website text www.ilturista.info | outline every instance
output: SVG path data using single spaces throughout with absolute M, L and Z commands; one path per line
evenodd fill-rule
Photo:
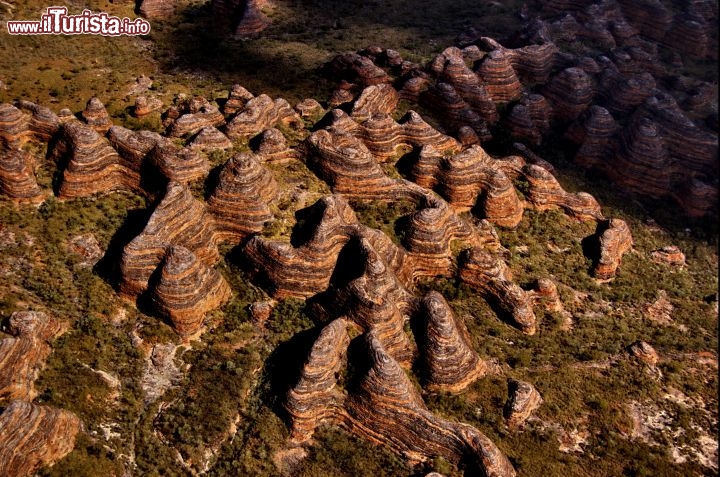
M 151 28 L 149 22 L 141 18 L 134 19 L 114 17 L 106 13 L 94 13 L 87 9 L 76 15 L 69 15 L 66 7 L 53 6 L 47 8 L 46 13 L 41 15 L 40 21 L 7 21 L 7 30 L 10 35 L 73 35 L 84 34 L 110 36 L 135 35 L 145 35 L 149 33 Z

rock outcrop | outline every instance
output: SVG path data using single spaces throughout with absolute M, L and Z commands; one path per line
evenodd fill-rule
M 167 18 L 173 14 L 177 3 L 172 0 L 140 0 L 138 8 L 138 12 L 145 17 L 151 19 L 162 19 Z
M 101 135 L 104 135 L 113 125 L 108 113 L 103 103 L 96 97 L 92 97 L 87 103 L 85 108 L 81 114 L 82 117 L 88 125 Z
M 0 151 L 0 194 L 19 202 L 26 202 L 35 203 L 42 202 L 44 195 L 42 189 L 38 186 L 34 171 L 35 161 L 33 156 L 28 152 L 21 150 L 10 150 L 5 152 Z
M 459 275 L 463 282 L 475 289 L 497 306 L 510 319 L 512 324 L 528 335 L 534 334 L 536 330 L 536 318 L 532 308 L 531 296 L 512 281 L 512 277 L 509 269 L 503 261 L 494 257 L 486 251 L 480 248 L 474 248 L 464 252 L 461 257 Z
M 230 298 L 231 292 L 230 287 L 218 272 L 199 261 L 191 251 L 179 245 L 169 247 L 162 264 L 158 281 L 151 291 L 152 302 L 156 312 L 162 317 L 169 319 L 178 333 L 184 337 L 188 337 L 198 332 L 207 312 L 221 306 Z
M 522 427 L 527 420 L 532 414 L 543 402 L 539 392 L 535 388 L 532 384 L 514 379 L 508 380 L 508 398 L 503 411 L 507 426 L 511 429 L 516 429 Z
M 67 411 L 46 406 L 42 406 L 23 401 L 11 401 L 0 416 L 0 475 L 23 477 L 34 475 L 41 468 L 52 464 L 71 452 L 75 444 L 75 439 L 81 427 L 81 423 L 77 416 Z
M 528 189 L 527 200 L 536 210 L 546 210 L 556 208 L 562 208 L 565 213 L 581 220 L 601 220 L 603 217 L 600 206 L 593 196 L 585 192 L 569 193 L 564 190 L 552 174 L 542 167 L 534 164 L 528 164 L 523 167 L 522 174 L 529 184 Z
M 267 129 L 282 125 L 287 125 L 298 128 L 305 127 L 302 119 L 283 98 L 273 100 L 264 93 L 248 100 L 233 118 L 227 124 L 225 128 L 226 135 L 232 140 L 250 138 Z
M 246 153 L 234 155 L 224 166 L 221 171 L 218 183 L 207 202 L 208 211 L 212 214 L 215 220 L 218 237 L 229 240 L 236 241 L 250 234 L 262 231 L 265 223 L 273 218 L 269 205 L 278 196 L 278 186 L 270 171 L 260 164 L 257 157 Z
M 51 351 L 50 342 L 62 332 L 61 324 L 55 319 L 42 312 L 14 312 L 9 319 L 9 332 L 12 336 L 0 341 L 0 399 L 14 399 L 31 400 L 35 398 L 33 384 L 39 371 Z
M 162 200 L 155 208 L 142 233 L 133 239 L 123 250 L 120 266 L 122 278 L 120 285 L 121 294 L 134 298 L 148 288 L 148 281 L 165 256 L 168 247 L 175 245 L 182 246 L 189 250 L 205 265 L 212 266 L 219 258 L 216 242 L 215 229 L 212 217 L 206 210 L 203 204 L 194 199 L 187 187 L 177 182 L 169 182 Z
M 477 379 L 485 374 L 487 368 L 486 364 L 471 347 L 469 335 L 465 326 L 454 314 L 442 295 L 436 292 L 430 292 L 421 299 L 418 319 L 422 322 L 426 322 L 424 341 L 421 347 L 425 372 L 429 390 L 439 390 L 453 392 L 458 392 L 464 389 Z
M 598 280 L 609 280 L 614 278 L 623 254 L 632 248 L 633 242 L 631 233 L 625 221 L 614 218 L 608 220 L 604 225 L 605 228 L 599 236 L 599 258 L 595 265 L 593 273 Z

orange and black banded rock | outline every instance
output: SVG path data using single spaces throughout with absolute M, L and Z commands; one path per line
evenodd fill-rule
M 43 467 L 51 465 L 62 458 L 73 450 L 76 437 L 81 427 L 81 421 L 75 414 L 61 409 L 33 404 L 29 402 L 16 400 L 9 403 L 0 416 L 0 471 L 0 475 L 18 477 L 30 477 Z
M 455 208 L 460 210 L 469 209 L 479 203 L 485 218 L 497 225 L 515 228 L 522 218 L 523 205 L 518 196 L 511 181 L 503 170 L 503 161 L 498 161 L 490 157 L 481 147 L 476 145 L 450 157 L 431 156 L 432 150 L 421 151 L 420 159 L 413 168 L 411 176 L 414 181 L 424 187 L 434 189 Z
M 584 138 L 575 156 L 575 162 L 584 167 L 590 168 L 595 167 L 603 168 L 605 162 L 613 156 L 616 143 L 616 134 L 618 133 L 619 127 L 612 115 L 608 110 L 600 106 L 594 105 L 588 109 L 586 118 L 582 127 Z
M 501 49 L 496 49 L 491 51 L 482 59 L 477 71 L 478 75 L 481 77 L 490 96 L 496 102 L 507 102 L 516 100 L 520 98 L 522 94 L 522 86 L 511 63 L 511 56 L 507 50 Z
M 419 206 L 419 210 L 411 215 L 406 233 L 403 239 L 403 244 L 412 256 L 414 266 L 413 275 L 434 277 L 450 275 L 454 268 L 454 260 L 451 245 L 455 239 L 476 246 L 482 242 L 475 229 L 457 216 L 445 201 L 429 193 Z
M 357 255 L 357 261 L 362 264 L 360 276 L 352 280 L 346 285 L 338 289 L 331 288 L 333 293 L 326 308 L 325 312 L 332 315 L 345 316 L 366 331 L 372 330 L 384 348 L 393 358 L 404 366 L 409 367 L 416 352 L 415 347 L 404 330 L 405 325 L 409 320 L 409 310 L 414 306 L 415 298 L 400 282 L 397 277 L 367 239 L 360 238 L 347 246 Z
M 92 97 L 86 104 L 85 108 L 81 114 L 82 117 L 88 125 L 103 136 L 113 125 L 109 115 L 103 103 L 96 97 Z
M 313 207 L 313 215 L 317 218 L 317 222 L 306 225 L 311 228 L 307 233 L 308 239 L 297 247 L 293 247 L 290 243 L 267 240 L 259 236 L 255 236 L 249 240 L 243 250 L 255 275 L 272 296 L 279 298 L 289 297 L 306 298 L 327 289 L 340 251 L 349 240 L 357 222 L 357 217 L 345 199 L 338 195 L 323 197 Z
M 60 164 L 67 164 L 64 168 L 58 196 L 64 198 L 85 197 L 120 190 L 135 192 L 140 192 L 140 178 L 138 166 L 125 160 L 111 146 L 107 139 L 101 136 L 89 126 L 77 121 L 71 121 L 63 124 L 57 142 L 49 154 Z
M 42 189 L 38 186 L 34 170 L 35 161 L 33 156 L 29 153 L 23 150 L 12 150 L 4 151 L 0 150 L 0 194 L 19 202 L 23 202 L 38 203 L 43 201 L 44 197 Z
M 270 25 L 270 21 L 263 13 L 261 9 L 266 4 L 266 0 L 213 0 L 210 7 L 213 20 L 213 25 L 216 30 L 216 33 L 221 35 L 229 33 L 236 38 L 252 37 L 260 33 Z
M 663 38 L 661 43 L 691 58 L 698 59 L 705 58 L 708 54 L 708 47 L 712 48 L 708 32 L 708 25 L 703 18 L 689 13 L 683 13 L 675 16 L 671 26 Z
M 244 37 L 255 35 L 262 32 L 270 25 L 270 21 L 261 10 L 262 6 L 266 3 L 266 0 L 245 0 L 241 19 L 237 24 L 234 31 L 235 36 Z
M 226 115 L 233 115 L 244 109 L 248 101 L 254 98 L 254 95 L 245 88 L 238 84 L 233 84 L 229 92 L 228 98 L 223 105 L 223 113 Z
M 188 249 L 178 245 L 169 248 L 163 262 L 158 282 L 151 291 L 151 298 L 155 311 L 162 317 L 169 319 L 178 333 L 184 337 L 191 336 L 199 331 L 206 313 L 223 305 L 231 297 L 231 291 L 229 286 L 222 276 L 215 270 L 198 260 L 196 256 Z
M 138 96 L 135 100 L 133 111 L 134 116 L 137 118 L 141 118 L 146 116 L 154 112 L 162 109 L 163 105 L 162 101 L 158 98 L 152 97 L 148 98 L 147 96 Z
M 606 168 L 605 172 L 613 181 L 624 187 L 655 197 L 660 197 L 666 194 L 671 188 L 671 159 L 662 136 L 658 130 L 657 124 L 645 116 L 632 121 L 622 132 L 620 136 L 620 144 L 611 167 Z
M 389 84 L 379 84 L 366 87 L 355 102 L 352 109 L 351 115 L 354 120 L 361 122 L 369 119 L 376 114 L 389 114 L 393 112 L 398 104 L 399 98 L 398 92 Z
M 529 184 L 528 189 L 527 200 L 536 210 L 547 210 L 557 208 L 561 208 L 569 215 L 582 220 L 599 220 L 603 218 L 600 206 L 593 196 L 585 192 L 569 193 L 565 191 L 554 176 L 543 167 L 533 164 L 527 164 L 523 169 L 523 175 Z
M 207 127 L 219 127 L 225 124 L 225 120 L 223 115 L 216 106 L 207 104 L 201 107 L 198 112 L 185 114 L 176 119 L 169 128 L 168 136 L 173 137 L 187 137 L 197 133 Z
M 529 115 L 533 122 L 535 128 L 542 134 L 547 133 L 550 129 L 550 122 L 552 118 L 552 108 L 545 97 L 539 94 L 531 93 L 523 96 L 520 103 L 528 108 Z
M 456 130 L 463 126 L 469 126 L 477 133 L 481 140 L 485 141 L 491 139 L 491 135 L 487 127 L 487 123 L 460 95 L 451 84 L 443 82 L 437 82 L 421 95 L 420 100 L 431 109 L 437 112 L 449 127 Z
M 157 133 L 145 130 L 139 131 L 133 131 L 121 126 L 112 126 L 108 132 L 107 136 L 111 145 L 129 164 L 133 170 L 140 171 L 143 162 L 145 158 L 163 138 Z
M 275 128 L 271 128 L 262 132 L 259 138 L 259 143 L 255 151 L 260 160 L 265 163 L 284 163 L 293 159 L 298 159 L 299 155 L 297 151 L 289 147 L 285 137 L 281 131 Z
M 205 155 L 200 154 L 196 151 L 188 147 L 181 147 L 177 145 L 171 140 L 166 138 L 162 138 L 151 151 L 147 157 L 149 163 L 153 165 L 161 175 L 171 181 L 186 183 L 199 179 L 205 178 L 208 174 L 210 169 L 210 165 Z
M 633 111 L 647 99 L 652 96 L 657 84 L 650 73 L 646 72 L 642 74 L 634 74 L 628 77 L 618 75 L 618 78 L 609 85 L 605 105 L 610 112 L 617 115 L 626 115 Z
M 445 82 L 452 85 L 461 97 L 486 121 L 491 124 L 495 123 L 500 118 L 495 104 L 492 97 L 485 86 L 478 77 L 465 63 L 462 56 L 453 56 L 448 58 L 439 76 L 439 81 Z
M 155 19 L 162 19 L 167 18 L 173 14 L 175 10 L 176 2 L 172 0 L 141 0 L 139 3 L 138 12 L 146 18 Z
M 30 134 L 29 127 L 29 116 L 25 114 L 19 109 L 8 103 L 2 103 L 0 106 L 0 146 L 7 148 L 17 148 L 25 141 Z
M 250 154 L 242 153 L 234 156 L 224 165 L 220 173 L 218 184 L 207 202 L 207 209 L 214 216 L 218 237 L 226 239 L 236 241 L 250 234 L 262 231 L 265 223 L 274 217 L 268 205 L 277 198 L 279 190 L 277 184 L 270 171 L 261 164 L 256 156 Z
M 302 369 L 299 381 L 288 393 L 284 406 L 290 418 L 291 424 L 291 442 L 296 443 L 302 443 L 311 438 L 316 428 L 325 422 L 333 423 L 341 420 L 343 395 L 336 387 L 337 377 L 344 365 L 344 359 L 350 340 L 347 330 L 347 323 L 345 319 L 339 317 L 324 327 L 313 345 L 309 355 Z
M 356 53 L 348 53 L 335 56 L 326 66 L 330 74 L 338 78 L 342 78 L 348 82 L 358 84 L 363 86 L 367 86 L 391 82 L 391 78 L 383 69 L 378 66 L 369 58 Z
M 29 123 L 28 127 L 31 134 L 34 138 L 42 142 L 49 142 L 55 135 L 58 131 L 60 126 L 60 121 L 57 115 L 48 108 L 43 106 L 38 105 L 30 101 L 20 100 L 15 103 L 15 106 L 22 111 L 30 115 Z
M 599 237 L 599 247 L 600 255 L 593 272 L 595 278 L 605 281 L 614 278 L 621 261 L 623 254 L 630 250 L 633 244 L 632 236 L 629 228 L 626 222 L 620 219 L 613 218 L 607 221 L 605 225 L 605 229 Z
M 307 140 L 309 151 L 308 163 L 319 176 L 330 185 L 333 192 L 352 197 L 375 200 L 389 200 L 408 187 L 402 181 L 388 177 L 363 142 L 353 135 L 346 133 L 337 133 L 327 130 L 320 130 L 311 134 Z
M 321 118 L 325 111 L 325 108 L 316 100 L 312 98 L 307 98 L 302 101 L 296 104 L 294 108 L 297 113 L 303 118 L 307 118 L 314 122 Z
M 483 376 L 487 369 L 487 365 L 471 347 L 469 335 L 463 322 L 457 319 L 452 310 L 440 293 L 433 291 L 423 297 L 420 303 L 419 320 L 427 322 L 422 350 L 428 389 L 441 391 L 458 392 L 464 389 L 477 379 Z
M 413 103 L 417 103 L 423 93 L 427 90 L 430 85 L 430 81 L 425 75 L 421 75 L 417 76 L 412 76 L 405 81 L 399 91 L 400 98 Z
M 548 84 L 543 90 L 543 95 L 552 105 L 555 116 L 563 120 L 575 120 L 584 110 L 588 108 L 593 98 L 593 84 L 591 79 L 585 71 L 576 67 L 571 67 L 563 70 L 559 73 L 551 78 Z
M 190 148 L 210 151 L 215 150 L 223 150 L 232 148 L 233 145 L 229 138 L 213 126 L 208 126 L 201 129 L 199 133 L 194 137 L 190 143 Z
M 512 319 L 512 324 L 528 335 L 534 334 L 536 330 L 536 318 L 532 308 L 530 295 L 513 282 L 509 268 L 503 261 L 494 257 L 486 251 L 480 248 L 474 248 L 464 252 L 461 257 L 459 275 L 462 281 L 466 283 L 494 302 L 498 307 Z
M 276 126 L 282 124 L 300 128 L 304 126 L 302 119 L 299 116 L 284 99 L 280 98 L 273 100 L 264 93 L 247 101 L 244 107 L 226 125 L 225 132 L 230 139 L 244 139 L 252 137 L 265 130 Z
M 485 50 L 491 51 L 500 50 L 507 57 L 515 73 L 524 81 L 530 83 L 545 83 L 548 79 L 555 65 L 555 58 L 559 51 L 558 47 L 550 41 L 539 44 L 533 44 L 523 47 L 515 49 L 510 49 L 503 47 L 500 43 L 493 39 L 488 37 L 480 37 L 479 42 Z
M 477 474 L 492 477 L 515 477 L 515 472 L 509 461 L 489 439 L 472 426 L 448 421 L 438 417 L 428 411 L 420 395 L 404 371 L 383 347 L 376 334 L 372 330 L 363 337 L 371 365 L 355 388 L 350 390 L 345 407 L 347 414 L 342 424 L 352 432 L 375 442 L 386 445 L 395 452 L 415 461 L 424 461 L 434 456 L 440 456 L 455 464 L 464 463 Z
M 190 250 L 202 262 L 208 266 L 214 265 L 219 258 L 216 242 L 216 234 L 212 217 L 206 210 L 203 204 L 194 198 L 185 185 L 171 181 L 167 186 L 164 198 L 155 208 L 141 234 L 134 238 L 123 250 L 120 266 L 122 278 L 119 289 L 123 295 L 131 297 L 137 296 L 147 288 L 149 278 L 157 268 L 165 255 L 167 247 L 174 245 L 180 245 Z
M 672 23 L 672 13 L 658 0 L 649 0 L 642 2 L 637 2 L 630 0 L 617 0 L 621 6 L 623 14 L 630 24 L 637 28 L 642 35 L 652 40 L 659 41 L 663 39 Z
M 13 399 L 32 400 L 35 396 L 33 384 L 51 351 L 50 342 L 62 332 L 61 324 L 55 319 L 41 312 L 22 311 L 13 313 L 10 317 L 8 330 L 11 337 L 0 340 L 0 399 Z
M 527 420 L 532 414 L 543 402 L 541 395 L 532 384 L 514 379 L 508 380 L 508 399 L 504 407 L 503 412 L 507 426 L 511 429 L 517 429 L 522 427 Z

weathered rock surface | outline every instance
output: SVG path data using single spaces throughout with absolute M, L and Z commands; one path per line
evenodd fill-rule
M 529 183 L 527 201 L 538 210 L 546 210 L 560 207 L 569 215 L 582 220 L 599 220 L 603 218 L 600 206 L 593 196 L 585 192 L 569 193 L 562 188 L 553 175 L 544 168 L 534 164 L 528 164 L 522 169 L 523 175 Z
M 243 139 L 252 137 L 265 130 L 280 125 L 288 125 L 294 127 L 301 128 L 305 125 L 300 117 L 284 99 L 280 98 L 273 100 L 265 93 L 248 100 L 235 116 L 227 124 L 225 130 L 226 135 L 231 139 Z
M 308 441 L 318 426 L 327 422 L 337 422 L 342 416 L 341 408 L 344 397 L 336 386 L 337 382 L 337 376 L 344 364 L 345 353 L 350 342 L 350 338 L 347 332 L 347 323 L 345 319 L 339 317 L 324 327 L 313 346 L 302 370 L 299 381 L 288 393 L 284 406 L 288 413 L 292 424 L 291 441 L 296 443 Z
M 14 312 L 9 319 L 9 333 L 13 336 L 0 341 L 0 399 L 13 399 L 32 400 L 35 396 L 33 385 L 38 373 L 51 351 L 50 342 L 62 332 L 61 324 L 55 319 L 41 312 L 27 312 Z
M 637 359 L 651 367 L 655 367 L 659 360 L 658 352 L 648 343 L 644 341 L 637 341 L 629 346 L 628 350 L 632 356 L 636 357 Z
M 651 252 L 651 258 L 656 262 L 678 267 L 682 267 L 686 265 L 686 256 L 677 246 L 671 245 Z
M 154 112 L 161 110 L 163 106 L 162 100 L 158 98 L 152 97 L 142 96 L 138 96 L 135 100 L 134 106 L 133 113 L 137 118 L 142 118 Z
M 141 0 L 139 3 L 138 12 L 146 18 L 155 19 L 160 19 L 167 18 L 174 13 L 176 4 L 173 0 Z
M 219 237 L 233 241 L 237 241 L 250 234 L 262 231 L 265 223 L 273 218 L 269 205 L 278 195 L 278 186 L 270 171 L 260 164 L 257 157 L 246 153 L 234 155 L 224 166 L 221 171 L 218 183 L 207 203 L 208 211 L 215 217 L 216 228 Z
M 65 164 L 59 191 L 59 197 L 66 198 L 85 197 L 100 193 L 106 193 L 118 190 L 125 190 L 137 193 L 140 189 L 139 169 L 136 164 L 128 162 L 113 149 L 108 141 L 89 126 L 77 121 L 71 121 L 63 124 L 60 131 L 59 138 L 50 154 L 61 167 Z
M 184 247 L 177 245 L 169 248 L 164 258 L 158 282 L 151 291 L 152 301 L 156 312 L 162 317 L 169 319 L 178 333 L 184 337 L 188 337 L 198 332 L 206 313 L 211 310 L 219 307 L 229 299 L 231 294 L 230 287 L 218 272 L 199 261 L 193 253 Z
M 536 330 L 536 318 L 532 308 L 531 297 L 516 284 L 512 281 L 512 277 L 509 269 L 503 261 L 494 257 L 486 251 L 480 248 L 474 248 L 464 252 L 461 258 L 459 274 L 461 279 L 491 301 L 504 313 L 511 319 L 512 324 L 528 335 L 534 334 Z
M 37 183 L 34 170 L 35 162 L 34 157 L 28 152 L 21 150 L 10 150 L 4 152 L 0 150 L 0 194 L 19 202 L 24 202 L 37 203 L 42 201 L 44 197 L 43 191 Z
M 206 157 L 189 147 L 180 147 L 168 138 L 161 138 L 147 156 L 148 164 L 152 164 L 159 173 L 168 180 L 182 183 L 186 183 L 206 177 L 210 169 L 209 163 Z
M 532 384 L 514 379 L 508 380 L 508 399 L 505 405 L 503 412 L 508 428 L 515 429 L 522 427 L 527 420 L 532 414 L 543 402 L 539 392 Z
M 141 234 L 134 238 L 123 250 L 120 266 L 122 278 L 119 289 L 125 296 L 135 297 L 147 289 L 148 281 L 165 256 L 168 247 L 175 245 L 182 246 L 189 250 L 205 265 L 212 266 L 219 258 L 216 242 L 215 229 L 212 217 L 206 210 L 203 204 L 196 200 L 185 186 L 176 182 L 169 182 L 165 195 L 153 212 Z
M 213 126 L 208 126 L 202 128 L 198 134 L 193 138 L 190 144 L 190 149 L 197 149 L 209 151 L 216 150 L 224 150 L 232 148 L 233 145 L 229 138 Z
M 92 97 L 87 103 L 85 108 L 81 114 L 82 117 L 88 125 L 101 135 L 104 135 L 113 125 L 108 113 L 105 108 L 104 104 L 96 97 Z
M 17 400 L 11 402 L 4 410 L 0 417 L 0 475 L 23 477 L 33 475 L 42 467 L 52 464 L 72 451 L 81 423 L 77 416 L 67 411 Z
M 613 218 L 607 221 L 605 230 L 599 235 L 599 246 L 600 256 L 594 268 L 594 276 L 600 280 L 609 280 L 614 278 L 623 254 L 632 248 L 633 242 L 631 232 L 625 221 Z
M 419 347 L 422 351 L 424 365 L 427 375 L 428 389 L 458 392 L 464 389 L 477 379 L 485 374 L 487 366 L 472 348 L 469 335 L 463 322 L 456 317 L 442 295 L 436 292 L 430 292 L 422 298 L 420 303 L 419 320 L 427 323 L 423 345 Z

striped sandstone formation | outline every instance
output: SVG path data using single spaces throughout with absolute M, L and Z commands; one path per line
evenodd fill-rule
M 147 156 L 147 160 L 155 169 L 163 177 L 169 181 L 185 183 L 200 179 L 204 179 L 209 173 L 210 167 L 208 160 L 205 155 L 200 154 L 196 151 L 189 147 L 181 147 L 177 145 L 171 140 L 167 138 L 161 138 Z
M 509 53 L 504 49 L 494 49 L 485 56 L 478 67 L 477 72 L 482 79 L 491 98 L 497 102 L 507 102 L 519 99 L 522 93 L 522 87 L 519 79 L 512 65 Z
M 9 320 L 9 333 L 11 337 L 0 340 L 0 399 L 12 399 L 33 400 L 36 394 L 33 385 L 38 373 L 44 364 L 51 351 L 50 342 L 60 334 L 62 330 L 61 324 L 55 319 L 41 312 L 22 311 L 13 313 Z
M 203 263 L 209 267 L 215 264 L 219 257 L 213 220 L 203 204 L 194 198 L 186 186 L 176 182 L 170 182 L 166 189 L 165 195 L 153 212 L 141 234 L 134 238 L 123 250 L 120 266 L 122 278 L 120 285 L 120 292 L 127 297 L 136 297 L 148 288 L 148 281 L 162 261 L 169 247 L 175 245 L 182 246 L 189 250 Z
M 140 178 L 138 166 L 125 160 L 111 146 L 107 139 L 101 136 L 89 126 L 77 121 L 70 121 L 62 125 L 57 142 L 49 155 L 64 169 L 58 195 L 62 198 L 70 198 L 83 197 L 120 190 L 135 192 L 140 192 Z
M 529 184 L 528 189 L 527 200 L 536 210 L 546 210 L 558 208 L 562 208 L 565 213 L 581 220 L 599 220 L 603 218 L 600 206 L 593 196 L 585 192 L 569 193 L 564 190 L 552 174 L 542 167 L 534 164 L 528 164 L 523 167 L 522 174 Z
M 34 157 L 28 152 L 21 150 L 12 150 L 4 151 L 0 150 L 0 195 L 3 195 L 15 201 L 22 202 L 38 203 L 43 201 L 44 195 L 42 190 L 37 183 L 34 170 L 35 162 Z
M 612 156 L 616 141 L 615 137 L 619 127 L 617 123 L 609 111 L 601 106 L 592 105 L 586 113 L 586 118 L 582 127 L 583 131 L 583 136 L 581 140 L 581 144 L 575 156 L 575 162 L 580 165 L 587 168 L 602 167 L 605 161 Z
M 344 397 L 337 387 L 337 377 L 344 365 L 345 355 L 350 339 L 347 330 L 347 321 L 339 317 L 324 327 L 314 344 L 302 369 L 299 381 L 288 393 L 284 406 L 289 416 L 291 424 L 291 443 L 303 443 L 311 438 L 316 428 L 325 423 L 334 423 L 342 419 L 342 404 Z
M 0 106 L 0 146 L 7 148 L 18 148 L 25 142 L 30 134 L 29 127 L 29 116 L 25 114 L 19 109 L 8 103 L 2 103 Z
M 133 113 L 136 118 L 142 118 L 154 112 L 162 109 L 163 105 L 162 101 L 159 98 L 143 96 L 136 97 L 133 109 Z
M 163 139 L 161 135 L 157 133 L 149 131 L 133 131 L 120 126 L 112 126 L 108 132 L 107 136 L 111 146 L 119 153 L 122 158 L 126 160 L 132 169 L 136 171 L 140 171 L 143 162 L 147 156 Z
M 534 334 L 536 330 L 536 318 L 532 308 L 530 295 L 513 282 L 510 270 L 503 261 L 494 257 L 486 251 L 480 248 L 475 248 L 465 251 L 461 257 L 459 275 L 461 280 L 475 289 L 492 302 L 511 319 L 513 325 L 528 335 Z
M 85 122 L 99 134 L 104 135 L 113 125 L 108 113 L 105 108 L 104 104 L 96 97 L 92 97 L 86 104 L 86 106 L 81 115 Z
M 51 465 L 72 451 L 75 444 L 75 439 L 81 427 L 81 422 L 72 412 L 22 401 L 11 401 L 0 416 L 0 475 L 19 477 L 30 477 L 43 467 Z
M 199 133 L 193 138 L 190 144 L 190 148 L 208 151 L 229 149 L 233 147 L 233 145 L 229 138 L 212 125 L 201 129 Z
M 527 420 L 532 414 L 543 402 L 542 398 L 536 388 L 530 383 L 513 379 L 508 380 L 508 398 L 503 411 L 507 426 L 511 429 L 517 429 L 522 427 Z
M 178 245 L 169 247 L 163 262 L 158 282 L 151 291 L 151 299 L 155 310 L 161 317 L 169 319 L 178 333 L 185 338 L 198 332 L 206 313 L 224 304 L 231 296 L 230 287 L 219 273 L 202 262 L 189 250 L 184 247 Z
M 207 210 L 214 218 L 218 237 L 235 242 L 250 234 L 262 231 L 264 224 L 274 217 L 268 205 L 277 198 L 279 192 L 277 183 L 270 172 L 259 162 L 258 157 L 245 153 L 234 155 L 224 166 L 221 171 L 218 183 L 207 202 Z
M 210 7 L 213 19 L 213 24 L 217 29 L 216 34 L 223 35 L 229 33 L 236 38 L 241 38 L 254 36 L 260 33 L 270 25 L 269 19 L 263 14 L 261 9 L 265 6 L 268 0 L 213 0 Z
M 602 226 L 606 228 L 599 235 L 599 250 L 600 254 L 594 268 L 593 274 L 598 280 L 607 281 L 614 278 L 621 261 L 622 255 L 631 249 L 633 242 L 632 236 L 629 228 L 625 221 L 614 218 L 609 220 Z
M 264 93 L 248 100 L 233 118 L 225 126 L 225 133 L 231 140 L 250 138 L 267 129 L 281 125 L 287 125 L 300 128 L 304 126 L 302 119 L 292 108 L 287 101 L 281 98 L 273 100 Z
M 559 73 L 552 77 L 546 86 L 543 90 L 543 94 L 552 106 L 555 116 L 560 119 L 565 120 L 574 120 L 590 105 L 593 97 L 593 85 L 591 79 L 585 71 L 576 67 L 571 67 L 563 70 Z
M 169 127 L 168 132 L 168 137 L 187 137 L 196 134 L 205 128 L 212 127 L 222 127 L 225 123 L 225 119 L 223 115 L 216 106 L 209 104 L 203 104 L 197 111 L 184 114 L 177 118 Z
M 516 227 L 522 218 L 523 206 L 508 175 L 515 178 L 513 161 L 492 159 L 481 147 L 476 145 L 450 157 L 444 157 L 427 148 L 421 152 L 419 161 L 414 165 L 411 174 L 412 180 L 424 187 L 435 190 L 457 210 L 468 210 L 478 204 L 484 216 L 494 224 L 506 227 Z
M 56 135 L 60 126 L 60 121 L 57 115 L 48 108 L 25 100 L 15 102 L 15 106 L 26 114 L 30 115 L 28 125 L 28 129 L 31 137 L 42 142 L 48 142 Z
M 490 140 L 492 136 L 489 131 L 487 121 L 467 103 L 454 87 L 450 84 L 445 82 L 440 81 L 429 87 L 420 97 L 420 103 L 431 109 L 439 114 L 443 121 L 451 129 L 456 131 L 463 126 L 468 126 L 472 128 L 482 140 Z
M 262 132 L 259 137 L 259 143 L 255 151 L 259 159 L 264 163 L 285 163 L 295 159 L 299 159 L 299 154 L 295 149 L 291 149 L 287 144 L 285 137 L 282 132 L 275 128 L 271 128 Z
M 228 98 L 224 104 L 222 110 L 225 115 L 233 115 L 244 109 L 248 101 L 254 98 L 254 95 L 245 88 L 238 84 L 233 84 L 228 94 Z
M 395 452 L 415 461 L 423 461 L 434 456 L 441 456 L 453 464 L 464 463 L 477 474 L 495 477 L 509 477 L 517 475 L 509 461 L 489 439 L 472 426 L 448 421 L 438 417 L 428 411 L 420 395 L 402 368 L 385 350 L 376 334 L 371 331 L 363 336 L 370 364 L 369 368 L 364 372 L 358 385 L 349 391 L 345 407 L 347 414 L 343 425 L 351 431 L 372 441 L 386 445 Z
M 420 303 L 419 320 L 426 324 L 424 339 L 421 349 L 428 390 L 459 392 L 484 375 L 487 369 L 487 365 L 472 348 L 469 335 L 463 322 L 457 318 L 441 294 L 433 291 L 423 297 Z
M 349 240 L 357 220 L 354 212 L 344 199 L 336 195 L 322 198 L 313 207 L 313 215 L 316 219 L 315 223 L 306 225 L 313 228 L 308 232 L 309 239 L 295 247 L 286 242 L 270 241 L 258 236 L 252 237 L 243 249 L 244 255 L 249 259 L 251 269 L 272 296 L 278 298 L 289 297 L 306 298 L 327 289 L 340 251 Z
M 354 103 L 351 114 L 352 118 L 359 122 L 365 121 L 377 114 L 391 114 L 395 109 L 399 100 L 399 96 L 396 90 L 390 84 L 379 84 L 366 87 Z

